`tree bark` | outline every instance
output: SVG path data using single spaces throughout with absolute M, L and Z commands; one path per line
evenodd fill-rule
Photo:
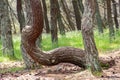
M 119 1 L 119 15 L 120 13 L 120 0 Z
M 107 5 L 106 0 L 103 0 L 104 8 L 104 21 L 108 20 L 107 19 L 107 8 L 106 10 Z
M 58 0 L 56 0 L 57 10 L 57 19 L 60 32 L 61 35 L 65 35 L 65 26 L 62 20 L 62 17 L 59 4 Z
M 33 60 L 30 55 L 29 56 L 24 48 L 22 48 L 22 43 L 21 45 L 21 51 L 23 58 L 26 68 L 27 69 L 31 69 L 40 68 L 40 65 Z M 32 16 L 32 14 L 31 5 L 29 0 L 24 0 L 26 9 L 26 15 L 25 20 L 26 18 L 25 23 L 25 25 L 29 26 L 33 24 L 33 20 L 31 16 Z M 39 43 L 40 45 L 39 39 L 40 41 L 39 36 L 36 41 L 36 45 L 39 46 L 40 46 Z M 29 34 L 29 33 L 28 32 L 28 34 Z
M 96 4 L 96 16 L 98 28 L 99 33 L 103 33 L 103 26 L 104 26 L 102 21 L 99 9 L 99 6 L 97 0 L 95 0 Z
M 50 8 L 51 22 L 51 36 L 53 47 L 57 47 L 58 43 L 58 35 L 57 22 L 57 7 L 56 0 L 50 0 Z
M 84 7 L 82 1 L 84 0 L 77 0 L 79 5 L 79 7 L 83 15 L 84 9 Z
M 96 5 L 95 0 L 85 0 L 84 9 L 84 11 L 82 21 L 82 33 L 84 44 L 85 51 L 86 55 L 85 54 L 86 60 L 86 64 L 87 68 L 89 68 L 92 72 L 94 74 L 97 72 L 102 72 L 101 66 L 100 66 L 98 58 L 98 51 L 96 47 L 95 41 L 94 41 L 93 26 L 93 20 L 95 15 L 96 9 Z
M 75 30 L 75 26 L 72 20 L 69 10 L 68 6 L 66 2 L 66 1 L 61 0 L 61 2 L 62 8 L 66 15 L 66 18 L 69 24 L 70 28 L 70 30 Z
M 80 66 L 81 68 L 85 68 L 86 64 L 85 61 L 86 63 L 85 56 L 86 54 L 84 50 L 77 48 L 69 47 L 65 47 L 57 48 L 53 50 L 46 52 L 41 51 L 36 45 L 36 43 L 35 43 L 37 39 L 42 32 L 43 26 L 43 16 L 41 4 L 40 0 L 30 0 L 31 5 L 32 9 L 32 13 L 33 23 L 31 26 L 27 26 L 23 29 L 22 36 L 22 50 L 23 48 L 25 52 L 26 50 L 26 53 L 32 57 L 34 61 L 39 63 L 39 64 L 51 66 L 54 65 L 64 62 L 66 63 L 70 63 Z M 101 59 L 100 60 L 101 62 Z
M 75 15 L 76 25 L 78 30 L 81 30 L 81 17 L 79 9 L 77 0 L 72 0 L 73 7 Z
M 20 32 L 22 32 L 22 30 L 25 25 L 25 20 L 24 13 L 22 7 L 22 1 L 21 0 L 17 0 L 17 13 L 18 19 L 20 26 Z
M 12 38 L 12 30 L 11 32 L 12 28 L 11 23 L 9 15 L 8 2 L 7 0 L 4 0 L 0 1 L 0 8 L 1 16 L 0 14 L 1 20 L 0 24 L 1 22 L 1 35 L 2 47 L 3 47 L 2 51 L 3 55 L 11 57 L 14 57 L 14 50 Z
M 115 0 L 112 0 L 113 5 L 113 9 L 114 19 L 116 30 L 120 29 L 119 28 L 119 25 L 117 17 L 117 8 L 116 4 L 117 4 Z
M 44 15 L 44 21 L 46 28 L 46 33 L 50 33 L 50 28 L 48 18 L 47 13 L 46 0 L 42 0 L 43 9 Z
M 111 8 L 111 0 L 106 0 L 107 4 L 107 18 L 109 29 L 109 33 L 110 41 L 112 41 L 115 37 L 115 33 L 113 25 L 112 15 Z

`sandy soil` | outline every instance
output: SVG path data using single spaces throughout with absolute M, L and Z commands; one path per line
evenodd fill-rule
M 120 80 L 120 50 L 116 50 L 111 52 L 105 56 L 102 57 L 109 57 L 114 59 L 115 61 L 115 65 L 111 66 L 111 68 L 105 69 L 103 69 L 103 75 L 100 77 L 99 78 L 94 76 L 89 72 L 91 71 L 85 70 L 83 71 L 81 68 L 72 64 L 66 63 L 61 63 L 55 66 L 47 67 L 49 66 L 43 66 L 43 68 L 34 70 L 27 70 L 25 69 L 18 71 L 13 72 L 7 71 L 4 73 L 0 73 L 0 80 Z M 0 70 L 6 71 L 5 70 L 7 69 L 17 67 L 23 67 L 25 63 L 17 61 L 19 62 L 8 62 L 0 63 Z

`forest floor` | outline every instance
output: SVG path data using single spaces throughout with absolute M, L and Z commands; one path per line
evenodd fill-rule
M 100 77 L 96 77 L 91 74 L 90 71 L 86 70 L 81 70 L 81 68 L 72 64 L 66 63 L 61 63 L 55 66 L 49 66 L 51 67 L 45 66 L 40 69 L 32 70 L 28 70 L 22 69 L 14 72 L 8 71 L 4 71 L 7 70 L 11 68 L 19 67 L 23 67 L 24 66 L 23 62 L 18 62 L 20 61 L 14 62 L 5 62 L 1 63 L 0 61 L 0 72 L 2 72 L 3 70 L 3 73 L 0 73 L 0 80 L 120 80 L 120 50 L 115 50 L 117 51 L 113 51 L 106 55 L 106 56 L 102 56 L 102 57 L 106 57 L 107 56 L 108 57 L 113 58 L 115 62 L 115 65 L 114 65 L 107 69 L 103 69 L 103 75 Z

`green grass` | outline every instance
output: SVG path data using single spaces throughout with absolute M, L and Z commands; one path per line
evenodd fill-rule
M 79 48 L 83 48 L 83 44 L 82 39 L 81 32 L 76 32 L 78 31 L 74 32 L 70 32 L 66 33 L 66 36 L 63 36 L 59 35 L 58 38 L 59 38 L 58 43 L 58 47 L 69 46 L 71 46 Z M 52 47 L 51 38 L 51 36 L 47 34 L 43 34 L 42 48 L 42 50 L 48 51 L 49 50 L 54 49 L 54 47 Z
M 120 31 L 116 32 L 115 39 L 111 41 L 109 39 L 109 34 L 107 30 L 104 34 L 100 35 L 96 32 L 95 33 L 95 37 L 96 45 L 98 49 L 99 52 L 102 53 L 108 51 L 115 50 L 120 48 L 120 44 L 119 46 L 120 42 Z
M 105 30 L 104 34 L 102 34 L 100 35 L 96 30 L 94 33 L 95 40 L 99 53 L 104 53 L 104 52 L 113 50 L 118 49 L 120 48 L 120 31 L 116 32 L 116 36 L 115 40 L 114 40 L 111 42 L 110 43 L 108 30 Z M 59 40 L 58 43 L 58 47 L 68 46 L 77 47 L 75 48 L 80 48 L 84 49 L 84 45 L 83 44 L 81 32 L 73 31 L 75 32 L 67 32 L 65 36 L 58 35 Z M 42 39 L 43 39 L 42 41 L 42 45 L 41 43 L 42 47 L 42 50 L 47 51 L 51 50 L 52 49 L 56 48 L 57 47 L 53 47 L 51 42 L 51 38 L 50 34 L 43 34 Z M 20 36 L 16 35 L 13 36 L 14 48 L 15 56 L 17 60 L 21 60 L 22 58 L 20 50 Z M 2 53 L 0 50 L 0 61 L 5 61 L 10 60 L 6 57 L 4 57 L 3 58 Z M 1 46 L 1 41 L 0 43 L 0 48 Z
M 13 39 L 14 45 L 14 49 L 15 57 L 17 60 L 21 60 L 22 58 L 21 54 L 20 45 L 21 43 L 20 42 L 21 40 L 20 35 L 14 35 L 15 39 Z

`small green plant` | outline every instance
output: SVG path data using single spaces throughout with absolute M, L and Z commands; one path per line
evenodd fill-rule
M 97 71 L 92 72 L 93 75 L 97 77 L 101 77 L 103 73 L 104 72 Z
M 3 73 L 14 72 L 20 71 L 26 69 L 23 67 L 11 67 L 13 68 L 2 69 L 1 68 L 0 73 L 5 74 Z

